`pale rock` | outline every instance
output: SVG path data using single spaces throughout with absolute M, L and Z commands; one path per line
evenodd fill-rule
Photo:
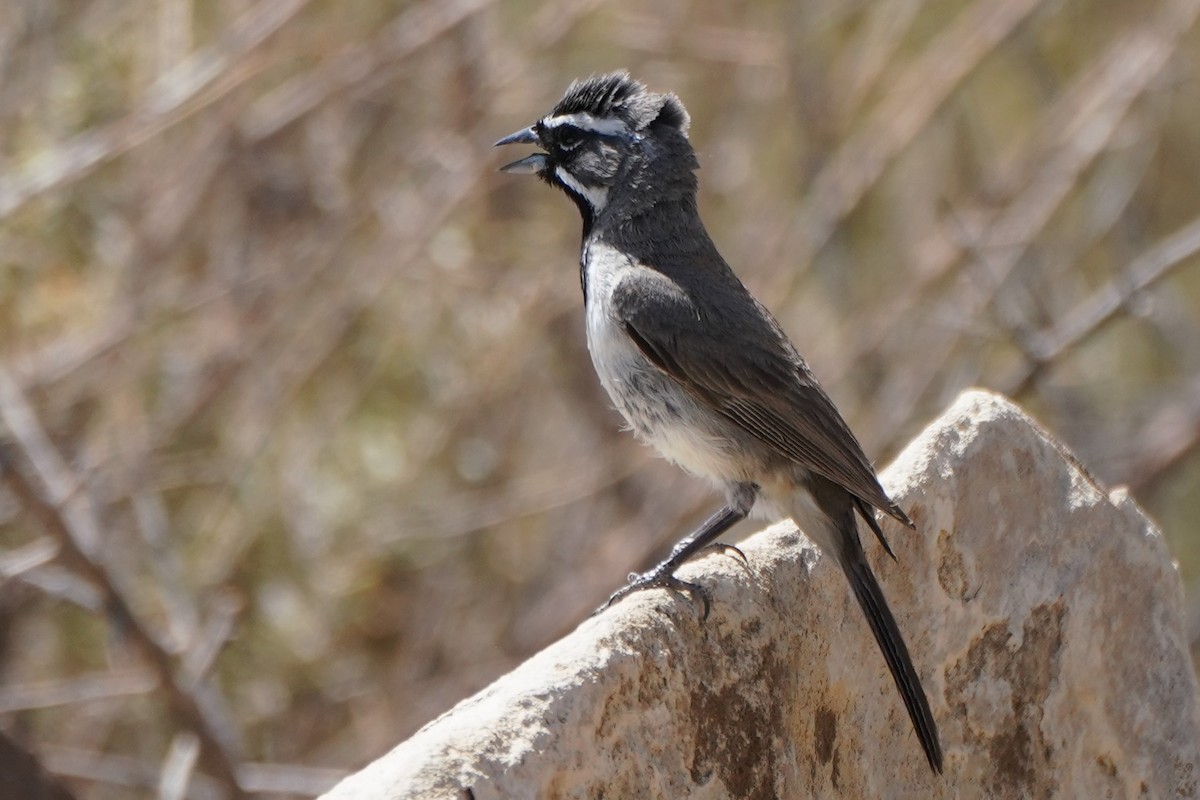
M 553 798 L 1056 798 L 1195 797 L 1200 783 L 1197 686 L 1183 633 L 1181 582 L 1159 531 L 1124 492 L 1102 489 L 1070 453 L 1004 398 L 974 390 L 965 394 L 906 449 L 884 475 L 884 485 L 918 525 L 915 533 L 892 523 L 884 527 L 899 559 L 892 563 L 866 532 L 865 544 L 926 687 L 946 754 L 945 775 L 931 774 L 884 662 L 841 574 L 786 523 L 764 530 L 741 545 L 750 563 L 714 552 L 686 566 L 680 574 L 712 590 L 712 615 L 705 621 L 689 598 L 658 590 L 638 593 L 578 629 L 444 715 L 324 796 L 330 800 Z

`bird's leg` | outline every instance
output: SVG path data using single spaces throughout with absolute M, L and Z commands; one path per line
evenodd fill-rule
M 696 553 L 707 546 L 717 537 L 745 517 L 747 512 L 736 509 L 730 505 L 726 505 L 708 519 L 695 531 L 677 543 L 668 558 L 652 569 L 644 573 L 631 573 L 628 578 L 628 584 L 613 594 L 595 613 L 602 611 L 635 591 L 648 588 L 665 588 L 690 594 L 702 601 L 704 608 L 704 619 L 709 615 L 710 601 L 707 591 L 699 585 L 681 580 L 674 575 L 675 570 Z
M 749 503 L 728 503 L 709 518 L 694 532 L 677 543 L 668 558 L 651 570 L 641 574 L 631 573 L 627 585 L 613 594 L 595 613 L 599 613 L 631 593 L 642 589 L 659 587 L 684 592 L 700 598 L 704 606 L 704 619 L 709 615 L 710 601 L 707 591 L 699 585 L 681 580 L 674 575 L 675 570 L 696 553 L 710 545 L 715 538 L 746 517 L 753 502 L 753 494 Z M 719 545 L 723 548 L 731 548 L 731 545 Z M 745 559 L 738 548 L 732 548 L 737 551 Z

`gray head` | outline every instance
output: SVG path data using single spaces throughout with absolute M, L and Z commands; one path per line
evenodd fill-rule
M 675 94 L 652 93 L 622 70 L 573 82 L 551 112 L 530 126 L 503 138 L 495 144 L 534 144 L 545 150 L 504 166 L 501 171 L 536 175 L 565 192 L 578 205 L 587 230 L 610 205 L 624 196 L 623 213 L 629 215 L 656 198 L 633 195 L 694 194 L 696 159 L 686 135 L 690 117 Z

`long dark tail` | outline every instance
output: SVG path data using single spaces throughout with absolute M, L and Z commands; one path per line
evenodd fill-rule
M 942 773 L 943 759 L 937 728 L 924 691 L 901 634 L 884 596 L 860 548 L 842 561 L 843 569 L 883 654 L 904 702 L 931 768 L 937 773 Z

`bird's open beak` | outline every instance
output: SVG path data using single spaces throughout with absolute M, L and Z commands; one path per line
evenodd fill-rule
M 537 174 L 545 170 L 548 165 L 548 156 L 544 153 L 536 153 L 500 167 L 498 171 L 517 174 Z M 494 146 L 513 144 L 531 144 L 540 145 L 540 139 L 532 126 L 513 133 L 498 140 Z
M 520 130 L 502 138 L 495 142 L 494 146 L 499 146 L 511 144 L 540 144 L 539 138 L 532 126 Z

